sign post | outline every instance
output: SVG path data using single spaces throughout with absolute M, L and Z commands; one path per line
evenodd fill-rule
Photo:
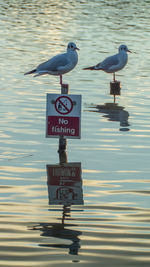
M 66 163 L 67 161 L 67 155 L 66 151 L 67 143 L 67 139 L 65 138 L 81 138 L 81 95 L 70 95 L 68 96 L 69 89 L 69 85 L 67 84 L 62 84 L 61 89 L 61 94 L 47 94 L 47 98 L 46 119 L 46 137 L 58 137 L 59 139 L 59 147 L 58 152 L 59 154 L 60 164 Z
M 64 225 L 65 213 L 66 207 L 70 206 L 73 204 L 79 205 L 83 204 L 82 180 L 81 177 L 81 163 L 67 163 L 67 138 L 81 138 L 81 95 L 69 95 L 68 97 L 69 85 L 67 84 L 61 84 L 61 94 L 47 94 L 46 120 L 46 137 L 51 138 L 59 138 L 59 147 L 58 151 L 60 164 L 54 165 L 47 165 L 48 187 L 49 200 L 49 204 L 63 204 L 63 215 L 62 222 Z

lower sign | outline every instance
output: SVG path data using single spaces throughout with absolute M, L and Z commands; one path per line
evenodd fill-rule
M 63 136 L 69 138 L 80 138 L 81 118 L 81 96 L 79 95 L 69 95 L 47 94 L 47 98 L 46 127 L 46 137 L 56 137 Z

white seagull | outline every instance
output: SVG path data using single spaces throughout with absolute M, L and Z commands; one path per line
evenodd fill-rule
M 124 68 L 124 67 L 127 63 L 128 59 L 127 51 L 128 52 L 132 53 L 131 52 L 126 45 L 121 45 L 118 50 L 119 50 L 119 53 L 115 55 L 108 57 L 103 61 L 94 66 L 88 67 L 83 69 L 86 70 L 102 70 L 106 72 L 107 73 L 113 73 L 113 80 L 115 83 L 115 72 L 116 72 Z
M 23 75 L 34 74 L 35 74 L 34 77 L 47 74 L 51 75 L 55 75 L 60 76 L 60 84 L 62 84 L 62 75 L 71 71 L 76 65 L 78 61 L 78 55 L 76 51 L 77 50 L 79 50 L 79 48 L 77 48 L 76 44 L 72 42 L 69 42 L 67 48 L 67 52 L 62 54 L 59 54 L 53 57 L 49 60 L 37 66 L 38 67 L 26 73 Z

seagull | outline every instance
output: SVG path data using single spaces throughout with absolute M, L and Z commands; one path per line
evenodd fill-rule
M 131 52 L 126 45 L 120 45 L 120 47 L 118 49 L 119 53 L 112 56 L 108 57 L 103 61 L 94 66 L 89 67 L 82 69 L 85 70 L 102 70 L 106 72 L 107 73 L 113 73 L 113 80 L 115 83 L 115 72 L 120 70 L 123 69 L 126 64 L 127 64 L 128 58 L 127 52 Z
M 69 42 L 67 48 L 67 52 L 62 54 L 59 54 L 53 57 L 47 61 L 37 66 L 38 67 L 26 73 L 23 75 L 34 74 L 34 78 L 35 77 L 47 74 L 51 75 L 55 75 L 60 76 L 60 83 L 62 86 L 62 75 L 71 71 L 76 65 L 78 61 L 78 55 L 76 51 L 77 50 L 79 50 L 79 48 L 77 48 L 76 44 L 72 42 Z

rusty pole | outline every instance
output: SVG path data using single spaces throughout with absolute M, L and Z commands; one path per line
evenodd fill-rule
M 60 164 L 67 163 L 67 140 L 64 136 L 60 136 L 59 141 L 59 147 L 58 151 L 59 155 L 59 160 Z M 69 85 L 67 84 L 61 84 L 61 94 L 68 94 L 69 92 Z

